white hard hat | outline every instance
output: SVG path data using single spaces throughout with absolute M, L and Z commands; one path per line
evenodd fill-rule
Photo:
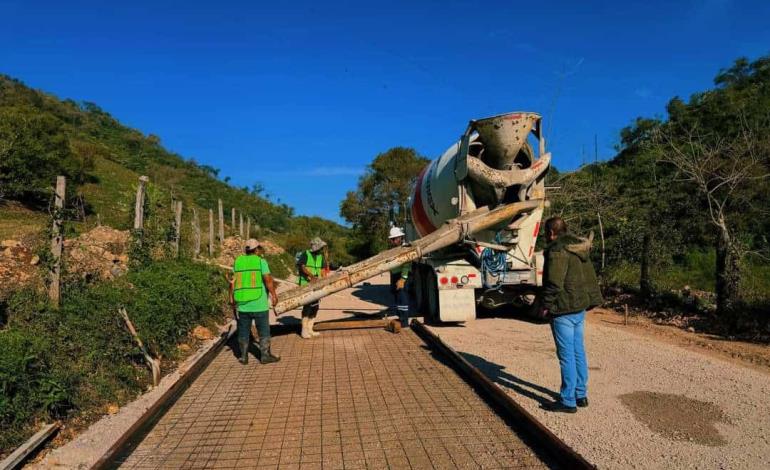
M 389 237 L 391 239 L 405 236 L 405 235 L 404 231 L 399 227 L 395 227 L 395 226 L 390 228 Z
M 244 247 L 246 249 L 251 250 L 255 250 L 259 247 L 259 243 L 256 239 L 252 238 L 250 238 L 245 242 Z
M 320 238 L 318 237 L 314 237 L 310 242 L 310 247 L 311 251 L 317 251 L 322 249 L 322 248 L 327 246 L 327 243 Z

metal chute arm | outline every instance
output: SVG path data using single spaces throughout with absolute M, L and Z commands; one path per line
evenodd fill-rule
M 429 253 L 462 241 L 465 237 L 500 224 L 510 223 L 511 219 L 521 214 L 535 210 L 543 203 L 541 198 L 499 206 L 491 210 L 486 206 L 447 222 L 440 228 L 428 235 L 413 242 L 408 246 L 394 248 L 386 251 L 305 285 L 294 288 L 281 294 L 274 308 L 278 314 L 312 303 L 324 297 L 347 288 L 391 269 L 413 261 Z
M 467 158 L 468 176 L 477 182 L 497 188 L 506 188 L 515 185 L 522 185 L 531 183 L 541 176 L 549 167 L 551 159 L 551 153 L 545 153 L 537 160 L 533 164 L 530 168 L 524 169 L 498 170 L 488 166 L 478 158 Z

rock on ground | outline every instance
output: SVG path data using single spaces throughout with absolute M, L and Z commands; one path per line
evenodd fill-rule
M 106 280 L 113 279 L 127 272 L 129 238 L 131 234 L 127 231 L 118 230 L 105 226 L 99 226 L 73 239 L 65 240 L 64 244 L 65 256 L 65 266 L 68 274 L 81 277 L 94 278 Z

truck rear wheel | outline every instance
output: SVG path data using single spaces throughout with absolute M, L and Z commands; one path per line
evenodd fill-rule
M 413 279 L 415 295 L 415 307 L 418 313 L 423 313 L 426 306 L 426 288 L 425 271 L 424 266 L 417 263 L 413 265 Z
M 425 277 L 424 275 L 425 282 L 424 284 L 426 296 L 424 319 L 426 324 L 436 324 L 440 322 L 440 310 L 438 286 L 437 281 L 437 277 L 434 271 L 430 269 Z

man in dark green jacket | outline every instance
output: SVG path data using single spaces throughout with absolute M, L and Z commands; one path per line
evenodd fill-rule
M 578 407 L 588 406 L 587 392 L 588 370 L 583 337 L 586 310 L 601 304 L 602 298 L 594 269 L 589 256 L 592 238 L 582 239 L 568 233 L 566 223 L 559 217 L 553 217 L 545 222 L 545 234 L 549 243 L 545 252 L 545 259 L 542 302 L 543 316 L 551 319 L 551 326 L 561 370 L 561 379 L 560 400 L 545 407 L 552 411 L 575 413 Z

